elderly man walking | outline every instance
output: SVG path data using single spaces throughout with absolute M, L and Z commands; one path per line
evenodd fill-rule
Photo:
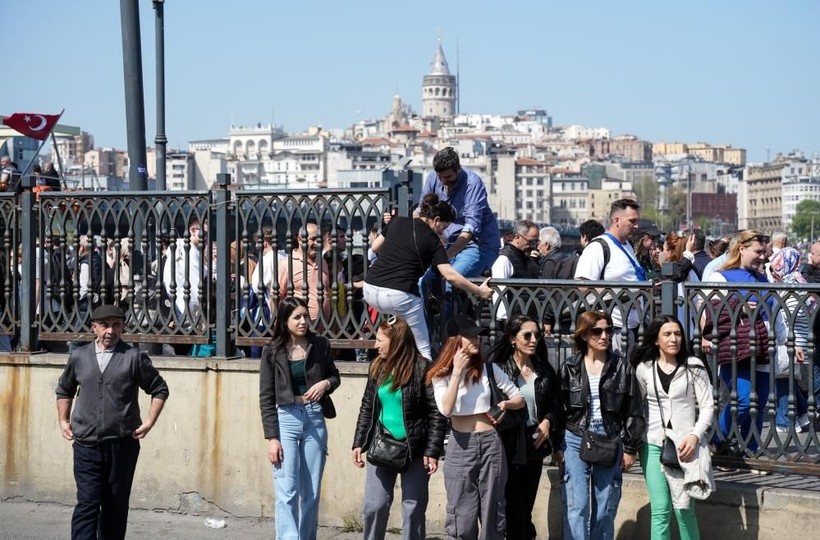
M 125 314 L 119 306 L 103 305 L 92 311 L 92 329 L 95 335 L 94 342 L 73 350 L 56 387 L 58 418 L 62 437 L 73 442 L 75 479 L 77 488 L 77 504 L 72 515 L 71 539 L 121 539 L 125 537 L 131 488 L 140 447 L 140 442 L 154 426 L 169 395 L 167 384 L 154 367 L 146 353 L 123 342 L 120 338 L 125 325 Z M 138 402 L 138 392 L 140 388 L 152 397 L 147 417 L 142 420 Z

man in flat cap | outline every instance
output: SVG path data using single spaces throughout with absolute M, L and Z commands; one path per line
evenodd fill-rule
M 92 329 L 96 337 L 92 343 L 75 349 L 71 354 L 56 387 L 58 417 L 62 436 L 73 441 L 75 482 L 77 487 L 77 502 L 72 519 L 72 539 L 121 539 L 125 537 L 131 487 L 142 439 L 153 427 L 162 410 L 169 393 L 166 383 L 144 352 L 120 340 L 125 324 L 125 314 L 119 306 L 103 305 L 92 311 Z M 138 398 L 139 387 L 152 397 L 147 417 L 141 420 Z M 77 399 L 72 413 L 72 402 Z

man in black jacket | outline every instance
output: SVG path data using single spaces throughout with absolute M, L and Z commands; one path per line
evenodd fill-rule
M 539 277 L 539 268 L 537 262 L 530 256 L 530 252 L 537 248 L 539 240 L 539 228 L 533 221 L 523 220 L 516 223 L 513 239 L 502 248 L 492 267 L 492 279 L 535 279 Z M 521 295 L 514 297 L 512 291 L 508 291 L 503 302 L 498 302 L 498 294 L 494 294 L 493 303 L 498 305 L 495 318 L 500 321 L 507 321 L 508 312 L 530 312 L 531 316 L 535 308 L 533 304 L 527 305 L 528 297 Z
M 74 457 L 74 474 L 77 487 L 77 502 L 72 519 L 72 538 L 97 538 L 120 539 L 125 538 L 130 492 L 140 447 L 139 440 L 145 437 L 157 420 L 169 395 L 168 387 L 145 353 L 122 342 L 120 337 L 125 325 L 125 314 L 119 306 L 103 305 L 92 312 L 92 328 L 96 337 L 93 342 L 73 351 L 56 387 L 58 417 L 62 436 L 73 441 Z M 145 421 L 141 419 L 137 394 L 140 388 L 153 398 Z M 71 408 L 76 397 L 76 403 L 72 413 Z
M 808 262 L 801 271 L 803 276 L 808 283 L 820 283 L 820 242 L 814 242 L 811 246 L 808 258 Z

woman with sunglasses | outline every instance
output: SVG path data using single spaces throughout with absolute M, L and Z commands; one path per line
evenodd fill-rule
M 642 445 L 645 424 L 641 402 L 631 366 L 618 352 L 611 350 L 613 327 L 610 316 L 600 311 L 586 311 L 578 317 L 573 338 L 576 351 L 560 368 L 560 407 L 565 429 L 563 440 L 560 446 L 564 455 L 558 455 L 561 465 L 564 512 L 564 538 L 570 540 L 614 538 L 614 521 L 621 495 L 622 473 L 631 468 Z M 609 441 L 615 447 L 610 465 L 586 462 L 582 459 L 581 445 L 587 431 Z
M 547 349 L 536 321 L 526 315 L 518 314 L 511 317 L 507 322 L 502 333 L 489 353 L 490 362 L 498 365 L 521 391 L 526 407 L 520 411 L 527 419 L 517 427 L 501 433 L 507 459 L 508 477 L 505 490 L 507 527 L 506 540 L 530 540 L 536 537 L 536 528 L 532 521 L 532 512 L 542 472 L 544 458 L 551 452 L 550 438 L 557 428 L 556 406 L 558 385 L 556 374 L 547 359 Z
M 505 414 L 523 408 L 525 403 L 520 391 L 497 365 L 483 361 L 479 348 L 480 336 L 489 333 L 487 328 L 477 326 L 470 318 L 462 314 L 458 314 L 447 323 L 447 339 L 439 356 L 427 374 L 427 382 L 433 385 L 436 403 L 440 412 L 451 420 L 452 430 L 447 446 L 444 479 L 447 500 L 445 527 L 446 539 L 465 539 L 500 540 L 504 538 L 506 529 L 504 488 L 507 480 L 507 466 L 502 442 L 493 425 Z M 508 398 L 493 405 L 489 375 L 491 369 L 496 387 Z
M 287 297 L 278 306 L 271 343 L 263 348 L 260 366 L 260 405 L 264 435 L 268 442 L 268 458 L 272 464 L 275 490 L 275 516 L 276 538 L 311 540 L 317 539 L 319 498 L 324 467 L 326 462 L 328 439 L 325 418 L 334 418 L 337 413 L 329 396 L 340 384 L 340 375 L 333 361 L 329 340 L 311 333 L 308 307 L 304 300 L 296 297 Z
M 419 290 L 419 280 L 432 264 L 448 282 L 467 292 L 485 299 L 491 298 L 492 290 L 487 283 L 489 279 L 479 286 L 466 279 L 451 266 L 440 237 L 455 217 L 452 207 L 446 202 L 439 200 L 438 194 L 426 194 L 421 202 L 418 218 L 402 217 L 393 217 L 373 243 L 372 249 L 379 256 L 368 271 L 364 281 L 364 299 L 367 304 L 382 313 L 402 316 L 410 326 L 420 352 L 425 358 L 432 359 L 428 327 L 425 318 L 423 303 Z
M 376 347 L 378 355 L 372 363 L 361 404 L 354 437 L 352 455 L 355 466 L 361 468 L 366 467 L 361 455 L 369 448 L 376 430 L 386 430 L 395 440 L 406 441 L 408 449 L 408 464 L 406 470 L 400 473 L 371 463 L 367 465 L 363 514 L 364 538 L 373 540 L 385 538 L 396 478 L 401 473 L 403 525 L 403 538 L 423 540 L 426 534 L 425 516 L 428 499 L 428 478 L 438 470 L 438 460 L 442 451 L 446 420 L 437 409 L 432 386 L 424 380 L 430 363 L 418 353 L 412 332 L 404 319 L 392 316 L 378 326 L 376 337 Z
M 705 364 L 698 358 L 689 356 L 683 326 L 677 318 L 669 315 L 661 315 L 653 320 L 648 327 L 642 343 L 633 354 L 632 362 L 647 423 L 646 443 L 641 447 L 640 458 L 650 500 L 651 514 L 651 539 L 656 540 L 669 539 L 673 507 L 681 540 L 700 539 L 694 504 L 684 486 L 684 476 L 670 473 L 661 464 L 661 451 L 667 435 L 675 443 L 680 463 L 689 464 L 704 473 L 704 485 L 714 487 L 708 443 L 705 436 L 712 424 L 714 409 L 712 386 Z
M 716 354 L 720 378 L 729 390 L 736 388 L 737 401 L 729 400 L 720 414 L 719 424 L 724 441 L 717 441 L 719 454 L 742 455 L 739 439 L 747 439 L 746 449 L 754 453 L 759 445 L 770 387 L 769 349 L 769 313 L 773 312 L 774 302 L 765 291 L 742 290 L 742 284 L 768 283 L 764 268 L 770 237 L 753 230 L 738 233 L 729 250 L 724 266 L 710 276 L 709 281 L 733 283 L 733 290 L 703 291 L 707 301 L 701 318 L 702 334 L 702 348 L 704 352 Z M 757 397 L 756 435 L 749 438 L 752 425 L 751 405 L 752 383 L 752 371 L 756 372 L 754 389 Z M 787 331 L 782 316 L 775 318 L 774 330 L 778 343 L 785 343 Z M 732 430 L 732 408 L 736 408 L 738 432 Z M 737 377 L 733 384 L 732 369 L 736 369 Z M 769 306 L 758 306 L 763 299 Z

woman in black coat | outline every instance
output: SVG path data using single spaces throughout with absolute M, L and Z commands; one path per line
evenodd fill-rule
M 362 401 L 355 431 L 352 454 L 354 464 L 360 468 L 366 467 L 361 455 L 368 451 L 377 432 L 383 432 L 396 441 L 403 441 L 406 447 L 406 460 L 393 467 L 368 463 L 365 487 L 364 508 L 364 539 L 384 539 L 397 476 L 401 473 L 402 493 L 403 527 L 405 539 L 425 539 L 425 516 L 428 499 L 428 479 L 438 468 L 438 460 L 442 451 L 446 421 L 437 408 L 432 386 L 424 382 L 429 363 L 419 353 L 410 327 L 403 318 L 392 316 L 380 325 L 376 333 L 377 358 L 373 361 Z
M 544 458 L 552 451 L 551 438 L 557 427 L 556 407 L 558 394 L 557 375 L 547 360 L 547 350 L 537 323 L 526 315 L 519 314 L 511 317 L 489 354 L 490 361 L 498 364 L 520 390 L 527 406 L 519 411 L 509 411 L 505 414 L 522 414 L 521 422 L 515 427 L 500 433 L 505 449 L 508 466 L 508 478 L 505 490 L 507 519 L 506 538 L 510 540 L 529 540 L 536 537 L 536 528 L 532 521 L 532 512 L 541 476 Z

